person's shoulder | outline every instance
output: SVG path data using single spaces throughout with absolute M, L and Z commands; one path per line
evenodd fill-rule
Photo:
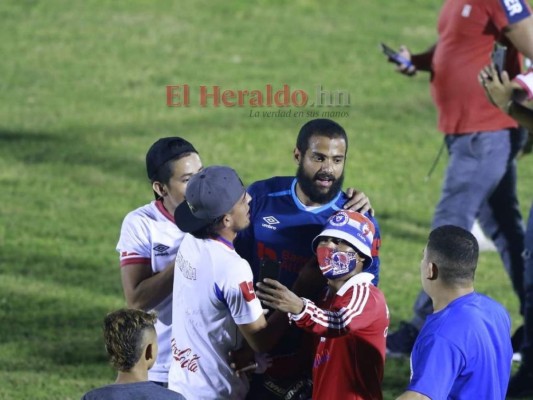
M 152 382 L 148 382 L 150 385 L 149 389 L 153 396 L 148 398 L 155 400 L 185 400 L 184 396 L 176 392 L 156 384 Z
M 291 189 L 292 182 L 294 181 L 295 177 L 287 176 L 276 176 L 268 179 L 262 180 L 257 181 L 248 186 L 247 191 L 252 195 L 266 195 L 282 191 L 286 191 Z
M 149 219 L 151 220 L 156 219 L 157 209 L 153 200 L 152 202 L 144 205 L 133 210 L 126 214 L 125 219 L 124 217 L 124 222 L 129 221 L 127 222 L 139 221 Z

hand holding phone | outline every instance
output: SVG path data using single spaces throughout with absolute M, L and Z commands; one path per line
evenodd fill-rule
M 383 43 L 381 43 L 381 48 L 383 53 L 387 56 L 389 60 L 397 65 L 402 67 L 406 69 L 406 70 L 412 67 L 414 67 L 413 66 L 412 62 L 408 59 L 399 54 L 399 53 Z
M 491 54 L 491 60 L 496 70 L 499 79 L 501 82 L 501 74 L 505 69 L 505 64 L 507 47 L 496 42 L 495 42 L 493 50 Z

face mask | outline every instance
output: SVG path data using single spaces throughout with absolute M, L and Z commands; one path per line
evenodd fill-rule
M 356 252 L 350 252 L 334 251 L 333 249 L 326 247 L 317 247 L 317 257 L 320 269 L 323 275 L 328 279 L 335 279 L 343 276 L 349 273 L 355 269 L 357 263 Z

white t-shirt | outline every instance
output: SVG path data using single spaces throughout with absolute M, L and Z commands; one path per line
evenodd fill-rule
M 131 264 L 143 264 L 150 265 L 154 273 L 162 271 L 170 264 L 174 263 L 178 248 L 185 234 L 178 229 L 171 214 L 165 209 L 161 201 L 154 201 L 129 213 L 124 219 L 117 248 L 120 255 L 120 262 L 121 268 L 127 268 Z M 170 344 L 172 315 L 172 295 L 170 295 L 153 309 L 158 313 L 158 319 L 155 325 L 157 334 L 159 351 L 155 365 L 149 371 L 149 379 L 158 382 L 167 382 L 171 358 Z
M 262 315 L 262 307 L 253 290 L 253 276 L 249 264 L 236 253 L 232 244 L 220 238 L 201 240 L 187 234 L 183 240 L 176 258 L 174 278 L 173 306 L 172 351 L 173 357 L 169 374 L 169 388 L 177 391 L 189 399 L 244 399 L 249 387 L 246 377 L 238 378 L 229 366 L 228 353 L 241 347 L 243 339 L 237 325 L 255 322 Z

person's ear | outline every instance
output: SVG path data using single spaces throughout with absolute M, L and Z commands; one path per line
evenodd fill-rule
M 145 360 L 149 362 L 151 361 L 155 361 L 156 354 L 154 354 L 154 347 L 152 343 L 151 343 L 147 345 L 144 354 Z
M 166 190 L 165 185 L 158 181 L 154 181 L 152 184 L 152 187 L 153 191 L 157 193 L 160 197 L 164 197 L 167 195 L 167 191 Z
M 438 277 L 439 272 L 438 267 L 435 263 L 431 262 L 429 262 L 427 266 L 427 273 L 426 278 L 429 280 L 436 280 Z
M 231 227 L 232 219 L 231 215 L 227 214 L 222 218 L 222 222 L 225 228 Z
M 293 151 L 293 155 L 295 160 L 298 164 L 301 162 L 302 155 L 299 149 L 295 147 Z

